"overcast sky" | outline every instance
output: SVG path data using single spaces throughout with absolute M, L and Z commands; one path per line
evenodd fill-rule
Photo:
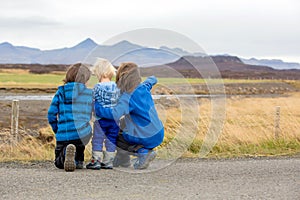
M 182 0 L 104 0 L 0 0 L 0 43 L 6 41 L 19 46 L 28 46 L 43 49 L 41 50 L 74 46 L 81 41 L 89 37 L 99 44 L 120 33 L 142 28 L 155 28 L 172 30 L 188 37 L 197 43 L 209 54 L 229 54 L 247 58 L 253 57 L 260 58 L 280 58 L 286 61 L 293 61 L 300 62 L 300 4 L 298 0 Z

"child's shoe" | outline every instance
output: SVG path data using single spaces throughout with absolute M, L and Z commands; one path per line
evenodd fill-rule
M 113 167 L 119 167 L 119 166 L 127 168 L 130 167 L 131 164 L 130 159 L 129 152 L 126 151 L 121 149 L 118 149 L 115 157 L 113 161 Z
M 149 150 L 148 153 L 139 153 L 137 154 L 138 158 L 137 162 L 134 165 L 134 169 L 139 169 L 139 170 L 148 168 L 149 164 L 150 164 L 150 162 L 154 160 L 156 156 L 156 152 L 152 150 Z
M 74 171 L 76 168 L 75 159 L 75 155 L 76 149 L 75 145 L 71 144 L 69 144 L 68 146 L 67 144 L 65 155 L 64 167 L 65 171 L 70 172 Z
M 103 151 L 103 160 L 101 164 L 101 168 L 104 169 L 113 169 L 114 154 L 116 153 L 112 152 Z
M 76 164 L 76 169 L 83 169 L 83 161 L 77 161 L 75 162 Z
M 88 169 L 99 170 L 101 169 L 101 164 L 99 160 L 96 160 L 92 159 L 90 163 L 86 165 L 87 170 Z
M 101 168 L 101 162 L 103 159 L 103 155 L 102 151 L 92 151 L 92 155 L 91 162 L 87 165 L 86 166 L 87 170 L 88 169 L 100 170 Z

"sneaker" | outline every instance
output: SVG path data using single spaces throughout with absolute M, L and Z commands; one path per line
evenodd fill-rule
M 112 163 L 110 164 L 101 163 L 101 168 L 104 169 L 113 169 L 113 167 Z
M 103 159 L 101 164 L 101 168 L 104 169 L 113 169 L 113 163 L 115 155 L 115 152 L 111 152 L 103 151 Z
M 76 149 L 75 145 L 71 144 L 69 144 L 66 148 L 65 156 L 64 167 L 65 171 L 70 172 L 74 171 L 76 168 L 75 159 L 75 155 Z
M 151 150 L 146 154 L 141 154 L 143 153 L 138 154 L 138 158 L 136 163 L 134 165 L 134 169 L 144 169 L 148 168 L 148 167 L 150 163 L 150 162 L 154 160 L 156 156 L 156 152 L 152 150 Z
M 92 159 L 90 163 L 86 165 L 87 170 L 88 169 L 99 170 L 101 169 L 101 164 L 99 160 L 96 160 Z
M 113 161 L 113 167 L 122 167 L 127 168 L 131 166 L 130 157 L 128 152 L 120 149 L 119 150 L 118 149 L 115 157 Z
M 83 161 L 76 161 L 76 169 L 83 169 Z

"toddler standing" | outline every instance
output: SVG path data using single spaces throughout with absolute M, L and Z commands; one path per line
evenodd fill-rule
M 113 167 L 114 154 L 116 149 L 116 140 L 118 135 L 119 129 L 118 125 L 114 119 L 109 119 L 104 116 L 97 119 L 94 123 L 94 129 L 92 141 L 92 155 L 91 162 L 85 167 L 88 169 L 112 169 Z M 99 81 L 95 86 L 93 92 L 93 97 L 95 102 L 106 108 L 110 108 L 114 107 L 117 103 L 120 93 L 115 82 L 111 81 L 112 77 L 115 76 L 116 70 L 108 60 L 102 59 L 99 58 L 96 62 L 93 67 L 93 71 Z M 105 144 L 105 152 L 103 149 L 103 144 Z

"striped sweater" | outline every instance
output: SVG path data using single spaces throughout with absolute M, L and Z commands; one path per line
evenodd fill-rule
M 52 100 L 51 104 L 48 111 L 48 121 L 52 128 L 56 136 L 56 141 L 67 141 L 81 139 L 90 137 L 92 130 L 90 124 L 92 109 L 92 90 L 87 88 L 84 84 L 75 82 L 71 82 L 59 87 L 55 95 Z

